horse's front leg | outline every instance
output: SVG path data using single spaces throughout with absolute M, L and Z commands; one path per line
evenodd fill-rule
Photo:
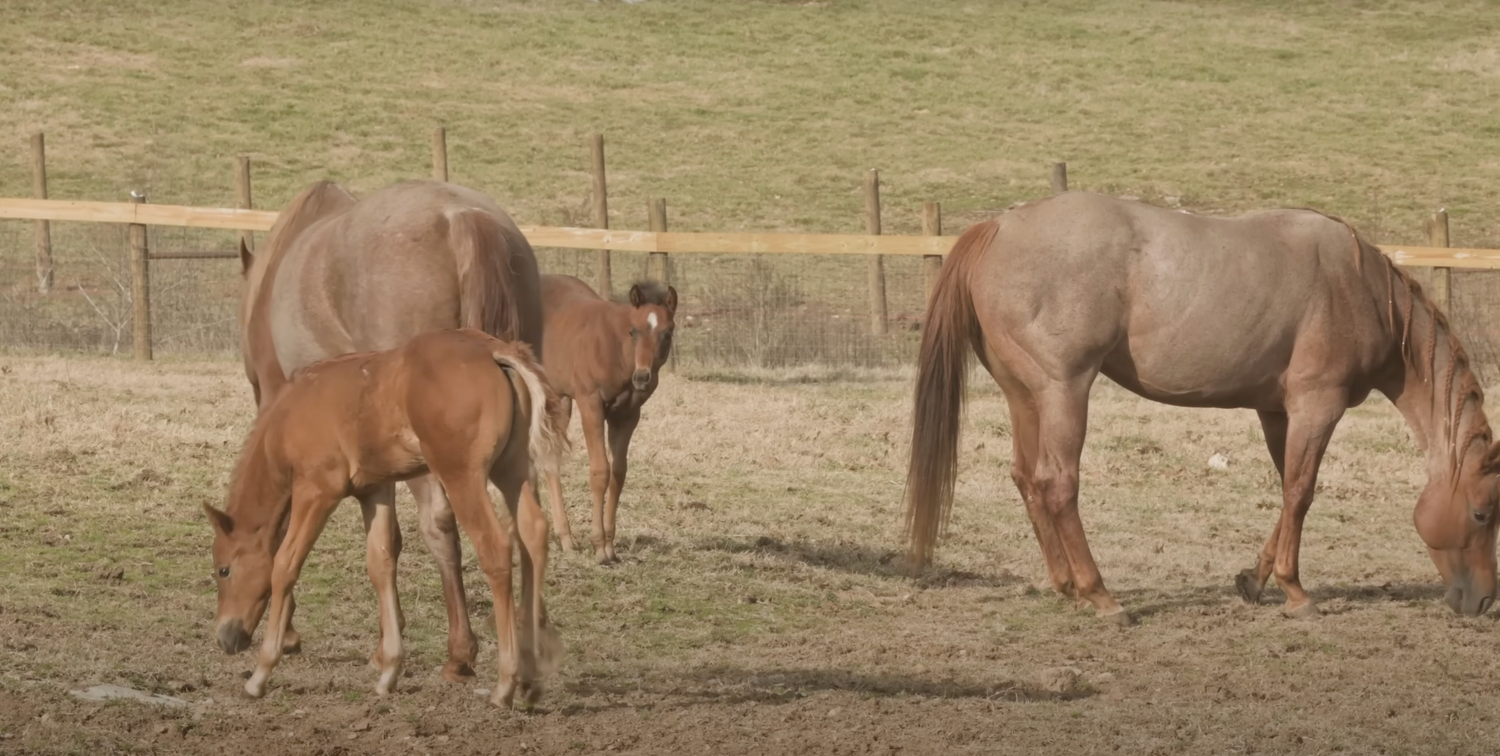
M 611 561 L 618 561 L 615 551 L 616 517 L 619 501 L 628 470 L 628 451 L 631 439 L 640 419 L 640 407 L 634 406 L 617 411 L 608 417 L 608 446 L 610 454 L 610 475 L 603 514 L 603 533 L 607 559 Z
M 396 584 L 397 566 L 401 545 L 394 504 L 395 494 L 394 484 L 384 484 L 374 491 L 359 497 L 367 534 L 367 571 L 378 596 L 379 612 L 380 640 L 370 659 L 371 666 L 380 672 L 375 689 L 378 696 L 392 693 L 404 659 L 402 636 L 405 624 Z
M 610 478 L 609 462 L 605 444 L 605 418 L 602 400 L 596 393 L 576 399 L 589 460 L 593 516 L 591 537 L 597 563 L 609 565 L 612 561 L 612 543 L 607 543 L 604 524 L 605 510 L 605 498 Z
M 1254 567 L 1242 571 L 1236 578 L 1236 587 L 1242 598 L 1248 603 L 1254 604 L 1258 603 L 1266 582 L 1273 570 L 1277 555 L 1285 514 L 1284 508 L 1261 551 Z M 1288 425 L 1288 417 L 1285 413 L 1258 411 L 1266 445 L 1283 487 L 1285 486 L 1285 466 Z
M 1283 613 L 1291 618 L 1309 618 L 1318 616 L 1320 612 L 1300 584 L 1299 565 L 1300 541 L 1305 518 L 1314 496 L 1318 469 L 1334 429 L 1346 408 L 1347 396 L 1342 390 L 1299 396 L 1289 391 L 1288 412 L 1283 481 L 1283 507 L 1280 519 L 1273 574 L 1286 595 Z
M 292 509 L 286 534 L 273 562 L 271 585 L 272 590 L 266 631 L 255 670 L 245 685 L 245 692 L 254 699 L 264 695 L 269 677 L 282 656 L 285 636 L 292 608 L 292 592 L 308 553 L 321 532 L 340 497 L 316 491 L 295 491 L 293 498 Z

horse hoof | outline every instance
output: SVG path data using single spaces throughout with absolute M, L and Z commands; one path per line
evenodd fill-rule
M 472 682 L 476 679 L 476 674 L 470 665 L 464 662 L 456 661 L 449 661 L 444 666 L 442 672 L 443 677 L 448 681 L 462 685 L 468 684 Z
M 1321 612 L 1317 606 L 1313 602 L 1309 602 L 1299 607 L 1284 609 L 1283 614 L 1287 617 L 1292 619 L 1303 620 L 1317 619 L 1321 616 Z
M 265 681 L 257 675 L 253 675 L 246 683 L 244 687 L 244 692 L 249 698 L 258 699 L 263 697 L 266 690 Z
M 511 709 L 513 706 L 515 687 L 513 684 L 509 685 L 502 685 L 498 684 L 490 697 L 491 704 L 499 708 L 506 709 Z
M 516 708 L 526 709 L 530 709 L 536 706 L 542 698 L 544 690 L 542 685 L 538 682 L 531 682 L 527 683 L 522 683 L 519 689 L 519 704 Z
M 1106 622 L 1114 624 L 1120 627 L 1129 627 L 1135 623 L 1134 618 L 1125 610 L 1121 608 L 1108 613 L 1101 613 L 1097 616 Z
M 295 631 L 288 631 L 283 637 L 282 654 L 300 654 L 302 649 L 300 635 Z
M 1235 577 L 1236 588 L 1244 601 L 1249 604 L 1258 604 L 1263 587 L 1263 583 L 1257 583 L 1254 570 L 1244 570 Z

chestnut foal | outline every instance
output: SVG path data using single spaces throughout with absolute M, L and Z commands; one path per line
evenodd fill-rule
M 249 696 L 260 697 L 281 655 L 292 608 L 292 591 L 306 557 L 335 507 L 345 498 L 418 475 L 433 474 L 446 491 L 460 527 L 469 535 L 493 594 L 499 653 L 499 678 L 490 701 L 508 708 L 519 691 L 523 703 L 534 703 L 541 694 L 540 681 L 560 660 L 561 644 L 548 622 L 541 594 L 547 555 L 546 520 L 535 501 L 521 495 L 523 484 L 535 485 L 536 468 L 553 471 L 566 444 L 566 424 L 557 398 L 526 344 L 503 342 L 478 330 L 465 329 L 426 332 L 394 350 L 348 354 L 316 363 L 299 372 L 255 422 L 236 468 L 224 512 L 205 505 L 215 531 L 213 550 L 218 592 L 217 633 L 224 651 L 234 653 L 249 645 L 251 635 L 269 604 L 269 615 L 256 670 L 244 687 Z M 395 555 L 382 547 L 390 539 L 370 539 L 369 572 L 378 594 L 382 644 L 371 661 L 380 671 L 376 694 L 391 693 L 401 670 L 403 619 L 395 587 Z M 511 542 L 517 530 L 521 549 L 522 621 L 517 629 L 512 607 Z M 489 499 L 486 482 L 494 482 L 504 497 L 511 517 L 502 522 Z
M 674 288 L 653 282 L 638 283 L 630 288 L 628 305 L 604 300 L 582 281 L 569 275 L 541 275 L 544 318 L 543 359 L 549 376 L 562 400 L 564 418 L 571 417 L 571 404 L 577 403 L 589 458 L 593 513 L 591 541 L 599 564 L 618 562 L 614 547 L 616 511 L 626 475 L 628 447 L 643 406 L 658 386 L 659 370 L 670 354 L 678 296 Z M 554 525 L 564 549 L 575 549 L 556 470 L 548 470 L 547 480 Z

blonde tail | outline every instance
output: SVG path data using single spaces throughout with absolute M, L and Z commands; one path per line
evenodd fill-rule
M 492 346 L 492 356 L 498 365 L 511 370 L 520 377 L 531 398 L 531 426 L 529 430 L 529 448 L 533 478 L 539 473 L 558 473 L 562 460 L 569 448 L 566 423 L 558 395 L 546 378 L 545 372 L 527 345 L 520 342 L 499 342 Z

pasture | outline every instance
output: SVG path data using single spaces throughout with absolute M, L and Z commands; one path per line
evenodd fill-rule
M 1496 619 L 1454 617 L 1410 518 L 1424 475 L 1421 455 L 1395 410 L 1379 396 L 1350 412 L 1334 436 L 1305 531 L 1302 580 L 1326 615 L 1309 623 L 1282 619 L 1274 587 L 1260 606 L 1243 605 L 1232 586 L 1273 527 L 1281 496 L 1253 412 L 1174 409 L 1146 403 L 1102 380 L 1095 389 L 1082 471 L 1081 513 L 1107 585 L 1140 622 L 1122 631 L 1053 595 L 1011 477 L 1005 404 L 988 378 L 972 382 L 954 521 L 932 567 L 915 579 L 902 571 L 900 520 L 912 382 L 910 370 L 684 364 L 645 407 L 620 512 L 618 567 L 554 548 L 547 598 L 568 655 L 539 710 L 507 713 L 437 674 L 445 657 L 442 595 L 405 489 L 398 504 L 407 544 L 399 567 L 409 658 L 397 695 L 377 699 L 366 660 L 378 637 L 357 506 L 345 504 L 314 549 L 297 591 L 304 653 L 284 659 L 264 700 L 240 696 L 251 656 L 226 657 L 215 645 L 206 503 L 220 504 L 253 407 L 233 342 L 237 265 L 184 261 L 157 267 L 170 338 L 166 359 L 144 366 L 96 356 L 0 350 L 0 753 L 1161 753 L 1492 753 L 1500 733 Z M 315 3 L 9 1 L 0 56 L 0 197 L 30 194 L 25 136 L 46 130 L 53 198 L 120 199 L 135 188 L 166 204 L 232 205 L 231 158 L 254 159 L 257 207 L 278 208 L 308 181 L 332 177 L 362 191 L 428 172 L 427 131 L 447 125 L 453 179 L 488 192 L 521 223 L 587 224 L 587 134 L 608 135 L 612 226 L 644 229 L 646 197 L 668 198 L 674 230 L 861 231 L 861 172 L 881 168 L 887 232 L 916 233 L 921 201 L 942 200 L 947 232 L 1046 191 L 1046 165 L 1066 159 L 1074 185 L 1207 213 L 1308 205 L 1346 217 L 1376 242 L 1417 242 L 1426 213 L 1447 206 L 1455 245 L 1500 247 L 1499 14 L 1488 1 L 978 3 L 804 2 L 431 0 Z M 759 286 L 773 339 L 800 295 L 861 313 L 862 267 L 783 257 L 745 273 L 706 259 L 685 261 L 685 305 Z M 119 229 L 58 224 L 59 288 L 108 293 L 118 269 Z M 55 306 L 32 298 L 29 226 L 0 223 L 0 335 L 27 330 L 17 315 Z M 120 301 L 104 300 L 58 330 L 69 349 L 107 352 Z M 479 688 L 493 680 L 494 642 L 484 581 L 466 550 L 466 581 L 481 642 Z M 105 682 L 185 699 L 182 709 L 76 701 L 67 692 Z M 1454 277 L 1460 336 L 1469 337 L 1495 302 L 1481 272 Z M 587 471 L 576 422 L 564 484 L 575 529 L 587 532 Z M 158 248 L 225 247 L 228 235 L 182 234 Z M 561 272 L 587 258 L 543 250 L 541 260 Z M 917 290 L 892 276 L 893 314 Z
M 645 410 L 620 521 L 620 566 L 602 570 L 585 554 L 555 552 L 548 599 L 569 654 L 539 711 L 507 714 L 441 677 L 445 629 L 436 569 L 416 534 L 414 505 L 403 491 L 400 509 L 406 541 L 400 572 L 410 657 L 397 696 L 376 698 L 366 658 L 378 638 L 357 506 L 340 509 L 312 555 L 297 592 L 305 651 L 284 661 L 265 700 L 248 701 L 239 694 L 250 656 L 225 657 L 213 641 L 214 598 L 202 501 L 219 502 L 253 408 L 240 368 L 228 362 L 168 362 L 146 368 L 111 360 L 4 357 L 0 454 L 0 750 L 40 753 L 183 752 L 255 749 L 270 753 L 687 753 L 1039 753 L 1491 753 L 1496 735 L 1495 619 L 1453 616 L 1409 518 L 1424 471 L 1395 409 L 1376 398 L 1349 414 L 1333 441 L 1304 539 L 1304 581 L 1327 615 L 1310 623 L 1282 619 L 1275 589 L 1261 607 L 1241 603 L 1231 577 L 1250 563 L 1274 520 L 1280 496 L 1252 412 L 1174 410 L 1144 403 L 1107 384 L 1096 389 L 1091 442 L 1083 458 L 1083 514 L 1108 585 L 1141 622 L 1123 632 L 1054 597 L 1008 472 L 1008 426 L 999 393 L 981 382 L 971 405 L 954 524 L 933 569 L 915 580 L 900 572 L 897 545 L 910 377 L 896 373 L 833 381 L 811 372 L 746 383 L 708 375 L 668 377 Z M 187 709 L 73 702 L 66 690 L 111 682 L 186 698 Z M 575 524 L 586 521 L 586 466 L 576 452 L 564 480 Z M 477 629 L 490 608 L 469 552 L 466 573 Z M 493 679 L 493 631 L 483 629 L 479 685 Z M 1230 458 L 1227 471 L 1207 469 L 1213 452 Z

